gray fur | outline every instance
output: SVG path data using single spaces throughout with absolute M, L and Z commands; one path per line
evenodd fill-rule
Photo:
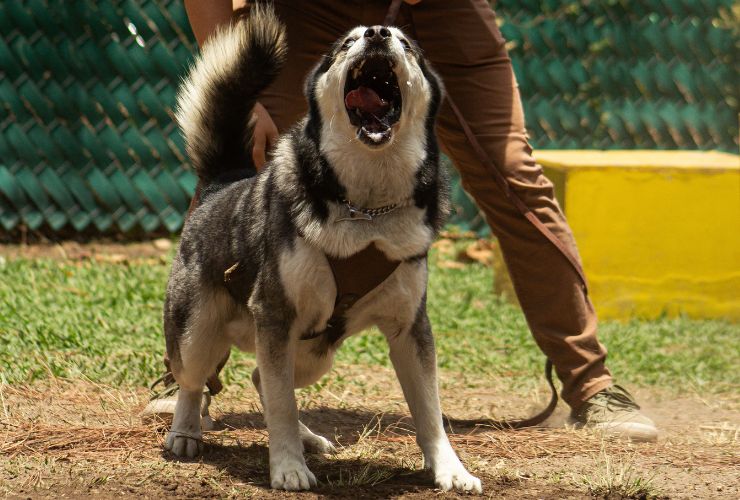
M 389 339 L 392 358 L 417 425 L 419 442 L 439 488 L 480 491 L 480 482 L 464 470 L 443 433 L 437 390 L 434 346 L 425 306 L 426 254 L 447 212 L 446 181 L 439 166 L 438 151 L 433 131 L 434 117 L 441 98 L 441 85 L 418 51 L 403 47 L 401 32 L 395 28 L 384 49 L 402 83 L 403 112 L 381 146 L 361 142 L 345 111 L 342 94 L 348 67 L 364 57 L 363 26 L 347 33 L 357 41 L 347 50 L 342 38 L 312 72 L 306 85 L 310 114 L 280 139 L 270 164 L 254 177 L 226 183 L 220 173 L 227 174 L 238 163 L 249 140 L 251 107 L 243 110 L 243 118 L 235 121 L 227 100 L 219 98 L 225 80 L 234 83 L 228 89 L 240 102 L 255 103 L 254 83 L 242 82 L 238 76 L 251 73 L 240 61 L 262 61 L 255 71 L 274 74 L 281 58 L 255 58 L 252 53 L 280 54 L 284 36 L 282 27 L 271 12 L 258 9 L 249 19 L 219 33 L 213 42 L 220 50 L 204 50 L 178 98 L 180 122 L 204 188 L 200 203 L 187 220 L 168 284 L 164 315 L 164 329 L 173 372 L 182 389 L 166 447 L 182 457 L 200 453 L 199 404 L 203 385 L 232 345 L 256 352 L 258 368 L 252 376 L 263 402 L 270 439 L 271 487 L 290 490 L 307 489 L 317 483 L 303 460 L 303 447 L 325 452 L 333 448 L 327 440 L 314 434 L 299 421 L 293 390 L 315 382 L 330 369 L 334 353 L 346 337 L 377 324 Z M 337 290 L 325 255 L 348 256 L 372 243 L 401 265 L 381 285 L 358 301 L 345 317 L 344 334 L 335 344 L 320 338 L 299 340 L 307 333 L 324 331 L 333 309 Z M 342 199 L 350 195 L 362 206 L 381 206 L 400 197 L 414 202 L 371 221 L 336 221 L 346 214 Z M 242 129 L 223 135 L 215 145 L 205 143 L 230 125 Z M 254 37 L 256 26 L 271 36 Z

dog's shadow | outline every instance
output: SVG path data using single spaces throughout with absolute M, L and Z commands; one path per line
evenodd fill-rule
M 392 454 L 376 453 L 383 445 L 383 440 L 372 440 L 377 436 L 390 436 L 401 438 L 414 436 L 413 426 L 408 415 L 396 413 L 375 413 L 360 409 L 339 409 L 322 407 L 299 412 L 301 421 L 317 434 L 327 437 L 341 451 L 335 455 L 306 455 L 307 464 L 318 479 L 319 485 L 311 491 L 330 497 L 360 496 L 364 498 L 386 498 L 407 492 L 422 491 L 433 488 L 433 480 L 428 472 L 420 469 L 421 453 L 419 449 L 407 454 L 409 458 L 408 464 L 401 462 Z M 236 440 L 230 435 L 228 439 L 224 439 L 225 433 L 217 432 L 204 434 L 205 450 L 199 460 L 213 465 L 238 481 L 269 489 L 269 456 L 263 414 L 255 412 L 232 412 L 219 415 L 217 422 L 216 431 L 257 431 L 245 438 Z M 172 454 L 165 452 L 163 456 L 168 460 L 177 460 Z

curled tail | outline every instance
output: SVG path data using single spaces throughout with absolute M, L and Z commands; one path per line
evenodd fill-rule
M 255 169 L 251 153 L 253 126 L 251 122 L 252 111 L 258 96 L 275 78 L 283 65 L 287 51 L 285 29 L 271 8 L 254 5 L 246 16 L 241 16 L 228 26 L 219 29 L 204 46 L 178 92 L 176 117 L 185 138 L 187 152 L 200 180 L 206 184 L 218 179 L 222 173 L 239 169 Z

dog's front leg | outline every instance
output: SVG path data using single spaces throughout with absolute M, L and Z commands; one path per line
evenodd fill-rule
M 256 354 L 260 375 L 260 382 L 265 418 L 269 435 L 270 476 L 272 488 L 290 490 L 304 490 L 316 485 L 316 478 L 306 465 L 303 454 L 303 447 L 300 436 L 298 414 L 294 391 L 294 374 L 295 340 L 290 338 L 289 332 L 290 326 L 281 321 L 275 322 L 273 316 L 272 321 L 261 321 L 257 323 Z
M 413 325 L 396 333 L 388 332 L 391 359 L 413 418 L 417 434 L 417 441 L 424 455 L 424 466 L 433 472 L 436 487 L 446 491 L 452 489 L 482 493 L 482 488 L 480 480 L 468 473 L 452 448 L 443 427 L 438 391 L 436 369 L 436 354 L 430 325 L 426 312 L 425 302 L 423 299 Z

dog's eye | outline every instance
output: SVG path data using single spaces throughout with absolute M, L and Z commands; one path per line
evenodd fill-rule
M 342 46 L 342 50 L 347 50 L 355 43 L 356 39 L 352 38 L 347 38 L 349 39 L 345 40 Z
M 403 39 L 405 38 L 401 38 L 399 39 L 405 51 L 406 50 L 411 50 L 411 46 L 407 39 Z

